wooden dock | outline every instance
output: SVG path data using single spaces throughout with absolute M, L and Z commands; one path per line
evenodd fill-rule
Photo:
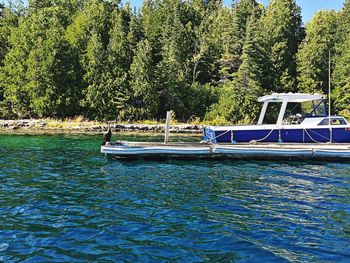
M 119 142 L 106 145 L 101 146 L 101 153 L 103 153 L 118 158 L 182 158 L 186 159 L 191 158 L 219 158 L 242 159 L 279 159 L 318 160 L 329 160 L 350 161 L 350 144 L 312 144 L 274 143 L 240 144 L 219 144 L 197 143 L 167 143 L 141 142 Z

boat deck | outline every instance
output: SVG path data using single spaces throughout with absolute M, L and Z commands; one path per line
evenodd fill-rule
M 323 159 L 350 160 L 350 144 L 312 144 L 284 143 L 259 143 L 255 144 L 245 143 L 230 144 L 226 143 L 215 144 L 178 142 L 174 143 L 138 142 L 119 142 L 104 146 L 101 146 L 101 153 L 107 154 L 119 158 L 146 158 L 150 157 L 183 158 L 221 158 L 244 159 L 299 159 L 308 160 Z

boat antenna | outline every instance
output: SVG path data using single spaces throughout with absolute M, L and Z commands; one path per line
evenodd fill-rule
M 328 70 L 329 75 L 328 90 L 328 116 L 329 120 L 328 121 L 330 133 L 330 143 L 332 143 L 332 135 L 331 118 L 331 50 L 329 50 L 329 66 Z

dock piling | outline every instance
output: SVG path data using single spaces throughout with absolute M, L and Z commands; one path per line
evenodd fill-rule
M 166 116 L 165 132 L 164 143 L 167 144 L 169 140 L 169 133 L 170 125 L 171 115 L 171 111 L 167 111 Z

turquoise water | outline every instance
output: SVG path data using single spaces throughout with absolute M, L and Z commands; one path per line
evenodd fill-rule
M 350 260 L 350 164 L 324 163 L 229 161 L 109 161 L 99 153 L 100 136 L 0 136 L 0 261 L 11 262 L 290 262 L 342 262 Z

